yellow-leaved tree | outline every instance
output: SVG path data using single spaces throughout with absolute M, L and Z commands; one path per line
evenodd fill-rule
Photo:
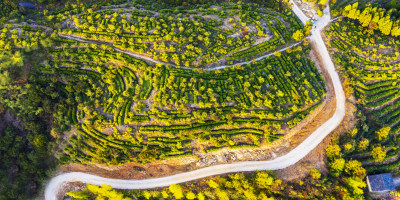
M 173 184 L 169 186 L 169 189 L 172 194 L 173 194 L 176 199 L 181 199 L 185 196 L 183 196 L 182 187 L 179 185 Z
M 391 127 L 385 127 L 383 128 L 382 128 L 376 132 L 376 136 L 379 141 L 381 141 L 387 138 L 387 136 L 388 136 L 391 129 Z
M 348 17 L 349 18 L 354 19 L 358 19 L 356 18 L 360 15 L 360 11 L 356 8 L 358 8 L 358 2 L 357 2 L 352 5 L 348 5 L 345 7 L 343 15 Z
M 391 20 L 389 15 L 384 16 L 386 17 L 380 18 L 380 19 L 378 23 L 378 27 L 381 32 L 385 35 L 389 35 L 391 32 L 392 27 L 393 23 Z
M 399 21 L 396 21 L 392 28 L 391 33 L 392 36 L 396 37 L 400 35 L 400 28 L 398 24 L 399 24 Z
M 370 31 L 377 30 L 381 31 L 385 35 L 390 35 L 396 37 L 400 35 L 400 31 L 399 20 L 393 21 L 390 16 L 390 12 L 388 12 L 382 8 L 371 7 L 369 4 L 362 12 L 358 9 L 358 2 L 351 5 L 347 5 L 342 11 L 343 16 L 353 19 L 357 19 L 363 27 L 368 27 Z
M 319 0 L 319 3 L 317 4 L 322 5 L 326 5 L 327 1 L 328 0 Z
M 372 19 L 372 15 L 371 11 L 372 9 L 371 7 L 367 7 L 360 15 L 358 19 L 359 19 L 360 22 L 363 27 L 367 27 L 370 23 Z
M 373 147 L 371 153 L 370 153 L 374 160 L 379 162 L 383 162 L 385 160 L 386 154 L 386 150 L 380 145 L 376 145 L 378 146 Z
M 304 37 L 303 31 L 301 30 L 297 30 L 293 35 L 292 37 L 297 41 L 299 41 L 303 39 Z
M 73 199 L 80 200 L 93 199 L 93 197 L 96 197 L 96 199 L 111 199 L 128 200 L 132 200 L 131 198 L 127 197 L 124 196 L 124 194 L 113 189 L 111 186 L 104 184 L 101 187 L 99 186 L 87 184 L 87 190 L 85 191 L 71 191 L 67 193 L 67 195 L 73 197 Z

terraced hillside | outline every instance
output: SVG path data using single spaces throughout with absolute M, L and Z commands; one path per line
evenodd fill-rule
M 307 59 L 308 46 L 299 46 L 261 61 L 243 66 L 237 66 L 223 70 L 211 71 L 182 69 L 158 63 L 155 67 L 122 53 L 114 51 L 113 47 L 150 57 L 168 63 L 173 62 L 177 65 L 194 66 L 199 61 L 206 63 L 213 62 L 225 55 L 252 44 L 257 40 L 269 39 L 251 48 L 231 55 L 227 60 L 248 59 L 275 49 L 280 45 L 291 42 L 291 32 L 301 27 L 298 21 L 269 10 L 262 11 L 251 4 L 224 4 L 215 8 L 202 9 L 184 14 L 174 15 L 128 9 L 110 10 L 84 13 L 72 18 L 77 29 L 70 28 L 61 30 L 62 35 L 83 37 L 90 40 L 90 48 L 79 48 L 83 44 L 70 40 L 65 40 L 69 48 L 50 50 L 52 58 L 41 72 L 67 77 L 64 81 L 68 105 L 63 107 L 59 113 L 67 116 L 59 124 L 74 125 L 77 133 L 69 138 L 68 143 L 60 153 L 62 162 L 95 162 L 115 164 L 131 161 L 144 163 L 161 159 L 200 155 L 225 148 L 255 148 L 264 146 L 283 136 L 287 130 L 294 127 L 322 102 L 325 93 L 324 82 L 312 62 Z M 84 84 L 88 85 L 77 90 L 69 85 Z M 255 28 L 258 32 L 252 33 L 249 27 Z M 80 77 L 83 83 L 74 82 Z M 293 24 L 282 21 L 283 18 Z M 271 36 L 265 34 L 271 30 Z
M 11 25 L 3 29 L 1 49 L 9 50 L 27 49 L 31 51 L 40 50 L 45 59 L 32 69 L 35 73 L 35 81 L 41 85 L 53 101 L 58 101 L 56 111 L 52 117 L 54 124 L 51 134 L 57 141 L 57 156 L 62 163 L 103 163 L 114 165 L 129 162 L 145 163 L 157 160 L 190 156 L 196 157 L 225 148 L 231 149 L 264 147 L 283 136 L 298 124 L 323 102 L 326 93 L 325 82 L 313 63 L 308 57 L 310 50 L 308 43 L 299 44 L 280 52 L 276 51 L 278 46 L 293 42 L 291 36 L 294 31 L 304 31 L 302 27 L 289 11 L 284 11 L 291 15 L 285 16 L 272 10 L 257 8 L 255 4 L 226 3 L 216 6 L 187 11 L 182 10 L 176 15 L 124 6 L 117 9 L 83 9 L 84 13 L 72 16 L 75 22 L 69 21 L 59 12 L 54 19 L 51 12 L 47 18 L 64 23 L 71 28 L 62 29 L 57 33 L 47 26 Z M 209 55 L 228 56 L 229 62 L 252 59 L 272 51 L 274 55 L 243 65 L 236 65 L 216 70 L 175 66 L 169 58 L 161 62 L 146 62 L 131 55 L 136 53 L 156 59 L 160 59 L 157 55 L 164 54 L 173 57 L 170 50 L 182 60 L 178 65 L 188 62 L 190 66 L 199 60 L 207 60 L 205 51 L 210 51 Z M 214 47 L 238 49 L 256 45 L 234 54 L 216 52 Z M 83 37 L 89 39 L 84 42 L 80 39 L 67 39 L 66 36 Z M 145 48 L 134 50 L 133 46 L 141 46 Z M 194 31 L 201 33 L 194 38 Z M 194 55 L 198 51 L 203 53 Z
M 292 38 L 293 33 L 304 28 L 290 11 L 282 13 L 266 8 L 260 8 L 255 4 L 239 4 L 221 3 L 223 4 L 192 10 L 160 10 L 160 12 L 145 9 L 138 6 L 134 7 L 125 7 L 110 9 L 102 9 L 95 11 L 89 9 L 83 13 L 76 14 L 69 17 L 65 14 L 51 15 L 46 18 L 50 20 L 62 21 L 64 29 L 60 30 L 62 34 L 111 44 L 116 48 L 152 58 L 158 61 L 175 65 L 189 67 L 201 67 L 208 64 L 217 62 L 221 64 L 226 63 L 231 64 L 239 60 L 247 60 L 266 53 L 275 51 L 279 47 L 295 42 Z
M 347 138 L 347 147 L 343 147 L 350 158 L 357 159 L 363 162 L 363 165 L 367 171 L 376 173 L 384 171 L 388 171 L 397 172 L 400 162 L 399 151 L 398 147 L 400 127 L 400 92 L 398 82 L 398 78 L 400 74 L 399 50 L 400 42 L 390 37 L 382 36 L 378 33 L 372 34 L 366 29 L 361 28 L 357 23 L 350 20 L 332 23 L 326 34 L 330 40 L 331 48 L 335 61 L 340 67 L 344 77 L 346 78 L 345 84 L 350 85 L 354 92 L 360 112 L 359 116 L 362 120 L 357 129 L 350 134 L 353 138 Z M 363 112 L 368 118 L 361 118 Z M 382 157 L 375 155 L 378 151 Z
M 79 134 L 71 137 L 63 152 L 62 160 L 79 162 L 98 161 L 115 164 L 132 160 L 143 162 L 167 158 L 201 154 L 223 148 L 259 147 L 268 144 L 282 136 L 288 128 L 294 127 L 311 111 L 322 102 L 325 90 L 322 78 L 311 62 L 306 59 L 301 47 L 278 57 L 271 57 L 260 62 L 221 71 L 199 72 L 158 65 L 154 68 L 125 54 L 115 52 L 109 48 L 74 48 L 74 42 L 68 40 L 72 43 L 69 49 L 50 50 L 53 57 L 41 71 L 47 74 L 53 74 L 57 77 L 63 77 L 64 84 L 57 83 L 59 87 L 64 87 L 68 104 L 58 113 L 65 116 L 61 124 L 74 125 Z M 76 84 L 83 84 L 83 87 L 70 87 Z M 76 82 L 78 78 L 83 82 Z

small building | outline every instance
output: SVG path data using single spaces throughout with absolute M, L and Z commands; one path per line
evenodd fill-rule
M 380 174 L 367 176 L 367 185 L 370 192 L 383 193 L 395 190 L 394 182 L 391 174 L 389 173 L 383 173 L 385 174 Z
M 22 2 L 17 5 L 21 8 L 34 9 L 35 7 L 35 5 L 31 3 L 26 2 Z

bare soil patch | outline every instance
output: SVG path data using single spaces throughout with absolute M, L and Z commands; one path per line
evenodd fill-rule
M 95 165 L 84 165 L 73 163 L 65 166 L 60 167 L 60 173 L 75 172 L 83 172 L 103 176 L 101 177 L 124 179 L 145 179 L 153 177 L 160 177 L 164 176 L 168 174 L 175 174 L 180 173 L 186 171 L 185 166 L 173 166 L 165 164 L 155 163 L 150 164 L 146 165 L 143 165 L 132 163 L 117 166 Z

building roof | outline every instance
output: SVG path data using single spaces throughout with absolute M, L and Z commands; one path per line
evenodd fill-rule
M 34 4 L 26 2 L 22 2 L 18 4 L 20 7 L 30 8 L 34 8 L 36 6 Z
M 390 173 L 383 173 L 385 174 L 372 175 L 368 176 L 367 179 L 368 188 L 370 192 L 381 192 L 395 190 L 395 188 L 392 176 Z

